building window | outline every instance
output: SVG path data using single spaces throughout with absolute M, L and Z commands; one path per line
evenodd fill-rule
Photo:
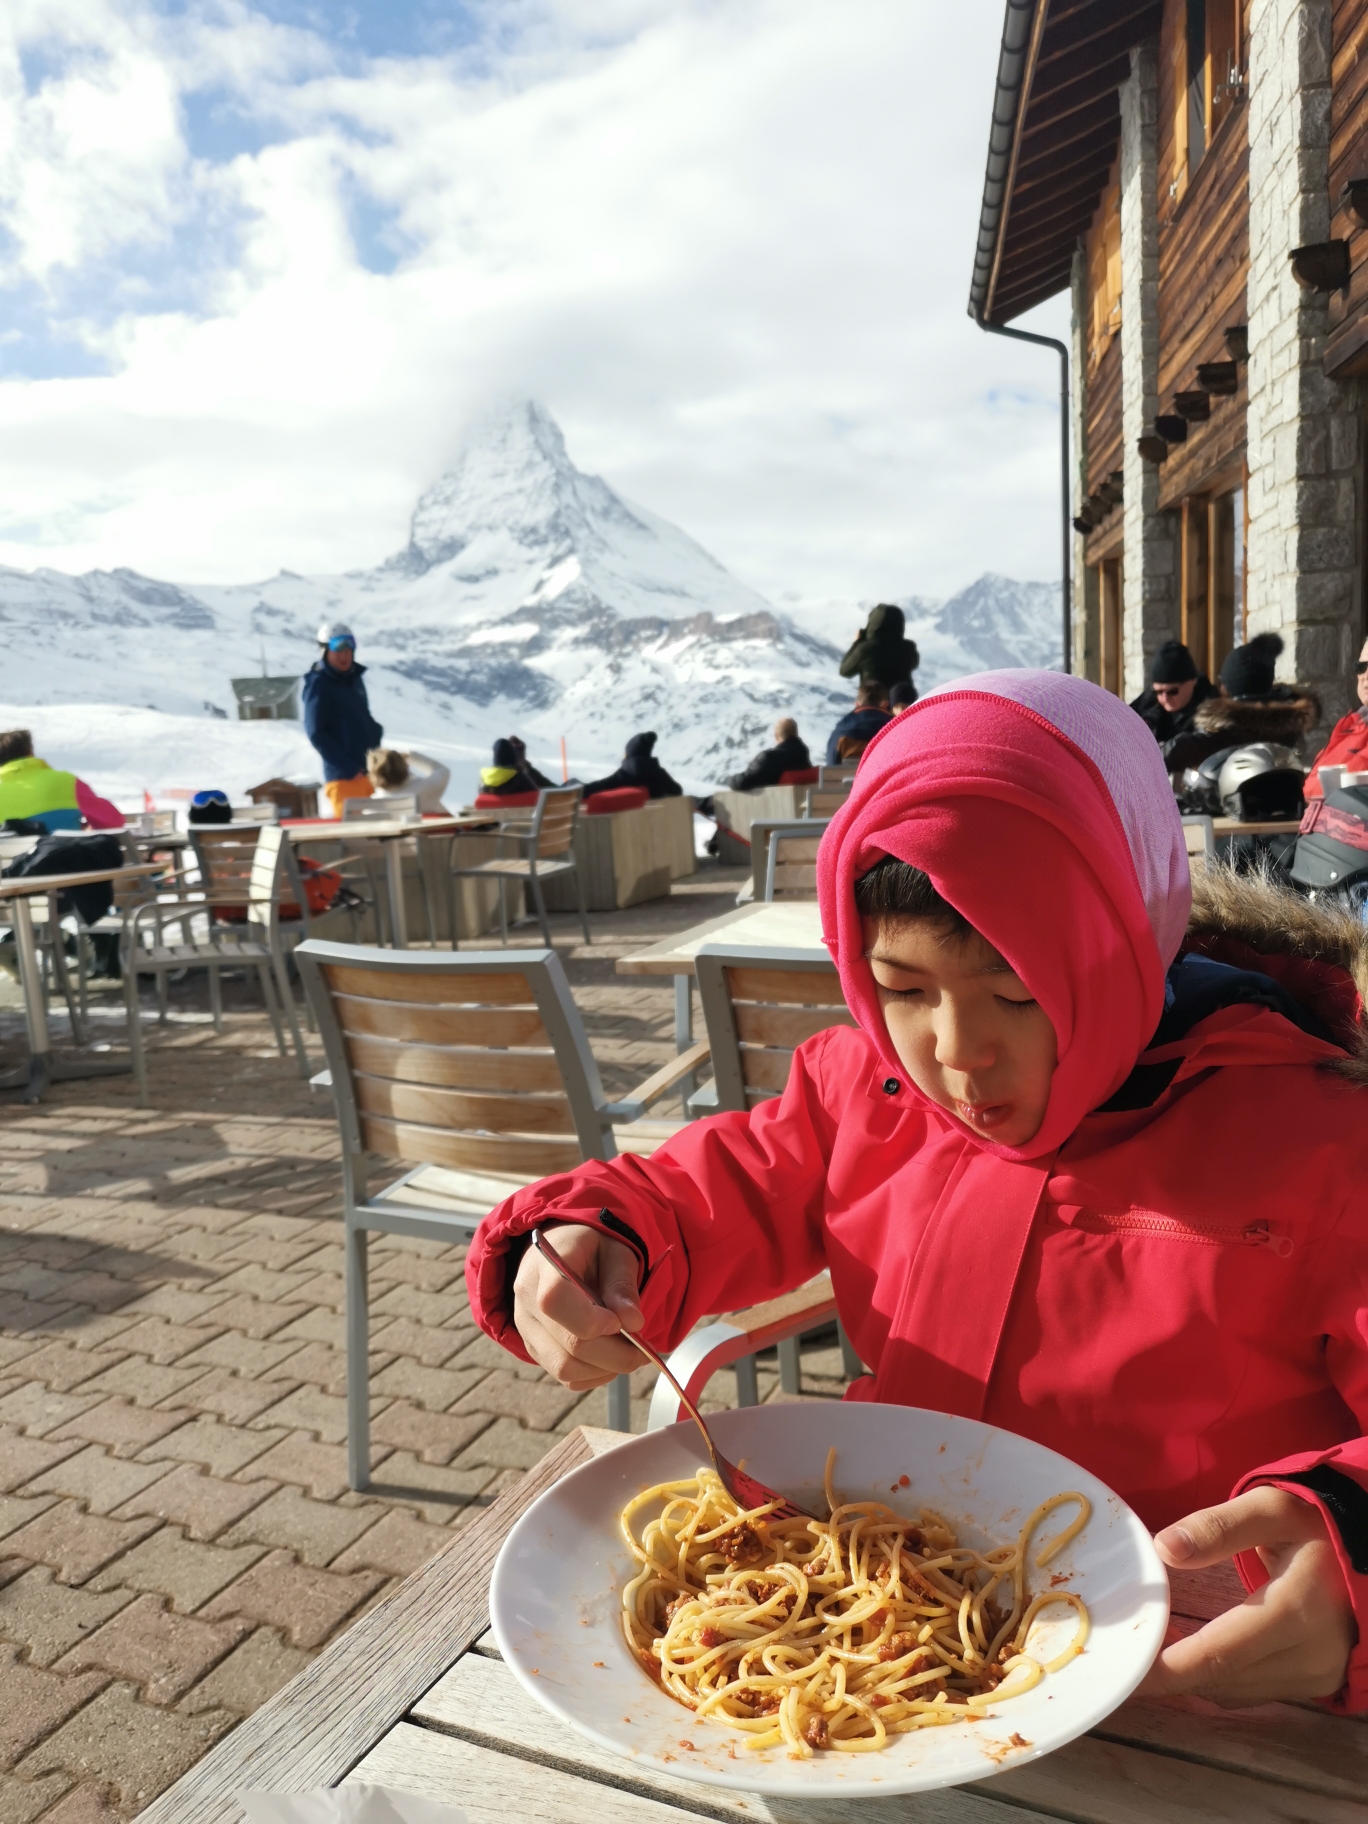
M 1226 656 L 1243 637 L 1245 612 L 1245 495 L 1242 487 L 1205 496 L 1190 496 L 1183 501 L 1181 514 L 1182 636 L 1200 670 L 1214 680 Z
M 1121 222 L 1119 178 L 1115 169 L 1097 209 L 1088 238 L 1088 288 L 1090 303 L 1088 346 L 1089 367 L 1094 369 L 1120 328 L 1121 318 Z
M 1121 559 L 1114 558 L 1103 561 L 1099 567 L 1098 614 L 1099 639 L 1098 643 L 1099 681 L 1104 688 L 1119 696 L 1123 696 L 1125 675 L 1123 644 L 1123 575 Z
M 1188 0 L 1181 6 L 1172 45 L 1174 116 L 1173 129 L 1174 167 L 1170 193 L 1176 199 L 1182 195 L 1226 116 L 1243 94 L 1240 0 Z

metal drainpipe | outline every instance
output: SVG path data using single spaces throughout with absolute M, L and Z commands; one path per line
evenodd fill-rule
M 1061 473 L 1062 500 L 1061 505 L 1062 545 L 1061 555 L 1062 635 L 1063 668 L 1066 674 L 1072 672 L 1071 587 L 1070 580 L 1071 530 L 1069 450 L 1069 351 L 1064 341 L 990 322 L 978 314 L 975 319 L 983 331 L 1055 349 L 1060 357 L 1061 369 L 1060 413 Z

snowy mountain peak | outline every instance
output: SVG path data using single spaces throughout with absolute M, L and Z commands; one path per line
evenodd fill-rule
M 419 573 L 471 553 L 485 540 L 502 549 L 511 543 L 525 553 L 536 553 L 554 562 L 585 543 L 602 543 L 602 521 L 640 528 L 641 523 L 602 479 L 581 473 L 570 460 L 561 429 L 544 406 L 534 400 L 518 400 L 486 415 L 471 428 L 452 468 L 422 494 L 412 518 L 409 546 L 398 561 L 408 570 Z M 472 573 L 480 566 L 468 562 L 460 567 Z

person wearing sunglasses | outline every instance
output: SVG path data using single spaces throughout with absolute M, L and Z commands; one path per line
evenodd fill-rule
M 1170 639 L 1158 649 L 1150 664 L 1148 687 L 1130 705 L 1147 724 L 1160 744 L 1190 730 L 1198 706 L 1218 693 L 1209 678 L 1200 672 L 1187 645 Z
M 325 767 L 323 792 L 335 817 L 340 818 L 346 799 L 373 795 L 373 785 L 367 773 L 367 754 L 382 745 L 383 730 L 370 711 L 364 679 L 365 668 L 355 661 L 356 638 L 346 622 L 324 622 L 316 632 L 321 654 L 303 679 L 303 718 L 305 731 Z
M 1356 690 L 1358 705 L 1337 722 L 1326 745 L 1314 759 L 1304 787 L 1304 795 L 1307 800 L 1318 799 L 1324 796 L 1319 769 L 1323 766 L 1341 766 L 1350 772 L 1368 772 L 1368 642 L 1364 642 L 1356 666 Z

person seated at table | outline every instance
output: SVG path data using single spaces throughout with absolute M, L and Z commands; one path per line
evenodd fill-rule
M 826 765 L 840 764 L 839 748 L 842 738 L 852 737 L 867 744 L 880 729 L 893 719 L 889 706 L 888 688 L 880 683 L 864 683 L 857 692 L 855 707 L 838 721 L 829 738 L 826 753 Z
M 888 706 L 891 714 L 896 717 L 914 704 L 918 699 L 918 692 L 915 685 L 909 681 L 896 683 L 888 689 Z
M 902 717 L 869 751 L 817 859 L 821 924 L 855 1025 L 830 1028 L 798 1045 L 782 1096 L 689 1124 L 651 1156 L 588 1163 L 516 1192 L 482 1221 L 466 1261 L 472 1311 L 488 1335 L 581 1392 L 639 1364 L 621 1330 L 672 1351 L 702 1318 L 789 1293 L 824 1269 L 864 1373 L 846 1397 L 953 1412 L 1023 1435 L 1082 1463 L 1137 1509 L 1168 1566 L 1196 1571 L 1234 1557 L 1251 1599 L 1163 1650 L 1143 1689 L 1157 1696 L 1192 1690 L 1226 1705 L 1332 1698 L 1336 1709 L 1368 1711 L 1368 1210 L 1361 1174 L 1368 1143 L 1368 1022 L 1349 971 L 1363 971 L 1368 932 L 1353 955 L 1331 915 L 1268 884 L 1205 869 L 1191 882 L 1179 814 L 1156 742 L 1125 703 L 1079 677 L 1023 668 L 971 676 Z M 538 1225 L 600 1301 L 572 1289 L 526 1241 Z
M 1161 744 L 1191 730 L 1198 709 L 1203 703 L 1219 694 L 1217 688 L 1198 668 L 1188 647 L 1180 641 L 1170 640 L 1162 644 L 1150 662 L 1147 688 L 1129 705 L 1145 721 Z
M 31 731 L 23 728 L 0 732 L 0 823 L 25 822 L 40 825 L 46 831 L 122 828 L 126 822 L 123 814 L 110 802 L 94 792 L 85 781 L 69 771 L 58 770 L 34 755 Z
M 1295 747 L 1320 719 L 1320 703 L 1305 686 L 1275 683 L 1275 663 L 1285 644 L 1277 633 L 1260 634 L 1229 654 L 1219 670 L 1219 694 L 1209 698 L 1194 711 L 1191 728 L 1159 743 L 1169 775 L 1178 775 L 1216 755 L 1260 741 Z
M 533 766 L 528 759 L 525 741 L 516 736 L 506 738 L 516 757 L 516 762 L 523 774 L 539 790 L 554 789 L 554 782 Z
M 500 738 L 493 743 L 493 765 L 480 771 L 480 794 L 502 797 L 518 797 L 535 796 L 539 788 L 519 764 L 516 751 L 508 739 Z
M 810 752 L 799 735 L 796 721 L 791 717 L 780 717 L 773 726 L 774 745 L 758 754 L 740 771 L 729 778 L 729 789 L 741 791 L 754 791 L 778 784 L 785 773 L 811 770 Z
M 1347 772 L 1368 772 L 1368 642 L 1364 643 L 1356 667 L 1356 689 L 1359 705 L 1336 723 L 1325 746 L 1315 757 L 1303 789 L 1306 799 L 1323 798 L 1324 792 L 1318 769 L 1322 766 L 1343 766 Z
M 375 798 L 414 796 L 419 814 L 447 814 L 441 797 L 450 779 L 449 769 L 440 762 L 410 749 L 378 748 L 368 752 L 366 770 Z
M 633 736 L 627 742 L 622 762 L 614 772 L 584 786 L 583 793 L 586 800 L 597 793 L 632 787 L 645 789 L 651 799 L 680 796 L 683 789 L 654 755 L 657 733 L 648 731 Z

